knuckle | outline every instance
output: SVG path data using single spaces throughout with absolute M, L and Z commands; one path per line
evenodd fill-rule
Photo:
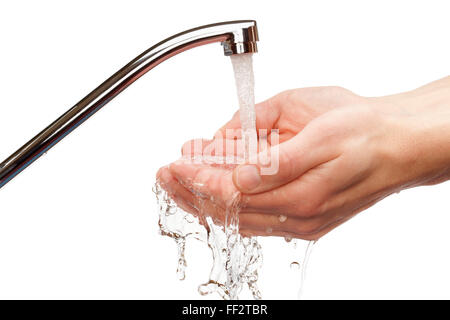
M 289 89 L 291 90 L 286 90 L 279 93 L 274 96 L 268 100 L 271 105 L 277 105 L 277 101 L 279 103 L 286 104 L 295 103 L 298 99 L 297 91 L 301 89 Z
M 296 235 L 297 234 L 300 236 L 312 236 L 320 232 L 321 227 L 322 226 L 315 222 L 298 222 L 295 228 Z
M 298 204 L 298 213 L 300 217 L 305 218 L 314 218 L 319 216 L 323 214 L 323 210 L 325 205 L 325 203 L 321 198 L 317 197 L 318 198 L 311 198 L 307 200 L 303 201 Z M 303 198 L 306 199 L 308 198 Z
M 340 86 L 326 86 L 328 87 L 323 87 L 323 90 L 327 92 L 329 94 L 334 96 L 345 95 L 353 95 L 353 93 L 349 90 Z
M 291 89 L 292 90 L 287 90 L 281 93 L 284 100 L 287 104 L 297 104 L 299 99 L 299 90 Z
M 184 142 L 181 149 L 183 155 L 186 154 L 191 154 L 193 149 L 193 140 L 189 140 L 189 141 Z
M 279 163 L 280 169 L 280 175 L 279 179 L 284 180 L 290 180 L 295 177 L 295 168 L 294 164 L 295 160 L 292 155 L 288 152 L 284 152 L 280 157 L 280 165 Z
M 328 90 L 332 92 L 340 92 L 347 91 L 346 89 L 340 86 L 326 86 L 328 87 L 324 87 Z
M 234 120 L 236 120 L 240 119 L 240 110 L 236 110 L 238 111 L 235 111 L 232 117 L 230 122 Z
M 299 213 L 301 217 L 306 218 L 312 218 L 316 216 L 318 211 L 317 208 L 317 207 L 313 202 L 309 201 L 306 201 L 299 205 Z

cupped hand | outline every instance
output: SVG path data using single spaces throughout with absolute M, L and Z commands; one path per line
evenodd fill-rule
M 161 169 L 157 175 L 162 185 L 183 209 L 197 215 L 210 215 L 224 222 L 227 208 L 236 196 L 237 191 L 241 191 L 239 220 L 241 233 L 248 235 L 269 235 L 313 239 L 317 239 L 363 210 L 392 193 L 405 188 L 441 179 L 448 174 L 448 166 L 444 171 L 441 159 L 420 160 L 421 153 L 429 147 L 431 139 L 423 139 L 421 134 L 429 127 L 417 126 L 417 119 L 423 119 L 418 110 L 402 105 L 400 98 L 390 97 L 376 99 L 360 97 L 347 90 L 337 87 L 301 88 L 284 92 L 256 106 L 256 129 L 279 130 L 279 145 L 269 145 L 269 149 L 278 148 L 279 164 L 274 174 L 262 174 L 262 167 L 257 158 L 236 167 L 195 163 L 191 159 L 199 152 L 192 149 L 192 141 L 183 147 L 183 158 Z M 202 150 L 208 149 L 209 154 L 218 145 L 227 144 L 231 141 L 218 141 L 218 134 L 215 139 L 202 141 Z M 218 133 L 240 128 L 239 112 Z

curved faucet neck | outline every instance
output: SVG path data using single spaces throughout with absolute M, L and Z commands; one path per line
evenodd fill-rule
M 224 48 L 224 55 L 230 55 L 257 52 L 258 35 L 256 22 L 252 20 L 240 20 L 211 24 L 195 28 L 179 33 L 160 42 L 142 53 L 105 81 L 65 113 L 0 164 L 0 188 L 11 180 L 66 136 L 94 114 L 135 81 L 160 63 L 177 54 L 195 47 L 215 42 L 221 42 Z

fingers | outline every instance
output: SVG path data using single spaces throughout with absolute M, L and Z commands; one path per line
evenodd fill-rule
M 290 216 L 278 215 L 257 212 L 255 213 L 248 213 L 243 211 L 239 213 L 239 227 L 255 235 L 273 235 L 295 234 L 295 237 L 305 237 L 310 236 L 320 231 L 321 227 L 326 223 L 325 217 L 317 217 L 304 219 Z M 197 216 L 201 215 L 210 216 L 218 223 L 224 224 L 228 208 L 220 206 L 217 202 L 206 197 L 198 196 L 197 191 L 193 189 L 190 190 L 184 186 L 171 174 L 169 169 L 165 166 L 158 174 L 162 186 L 183 210 Z
M 188 141 L 183 145 L 182 150 L 182 156 L 185 158 L 194 158 L 200 155 L 202 158 L 217 157 L 217 163 L 220 164 L 220 157 L 224 158 L 227 157 L 234 157 L 238 158 L 243 156 L 244 152 L 243 142 L 239 139 L 235 140 L 217 138 L 212 140 L 200 139 L 196 139 Z
M 196 139 L 190 140 L 183 144 L 181 153 L 185 157 L 190 157 L 203 155 L 212 156 L 228 156 L 233 155 L 242 156 L 244 152 L 241 139 L 242 137 L 240 115 L 238 110 L 234 115 L 231 120 L 219 129 L 211 140 L 203 139 Z M 268 131 L 266 133 L 270 135 L 270 130 L 276 127 L 276 124 L 280 116 L 282 102 L 285 95 L 279 94 L 255 106 L 256 118 L 256 127 L 259 135 L 259 130 L 264 129 Z
M 162 187 L 168 194 L 181 208 L 187 212 L 197 215 L 198 211 L 194 201 L 190 201 L 190 197 L 192 194 L 180 184 L 170 172 L 168 167 L 163 167 L 158 171 L 157 176 L 158 181 Z
M 315 166 L 327 160 L 327 156 L 329 156 L 329 149 L 322 146 L 315 146 L 318 137 L 308 134 L 308 130 L 305 130 L 293 138 L 280 144 L 264 149 L 258 148 L 262 152 L 251 161 L 257 165 L 242 165 L 237 168 L 233 175 L 234 183 L 239 190 L 244 193 L 260 193 L 288 183 Z M 230 140 L 226 139 L 222 140 L 217 139 L 211 140 L 197 139 L 186 142 L 181 150 L 184 157 L 207 156 L 242 156 L 244 152 L 242 140 Z M 178 174 L 182 180 L 188 177 L 188 173 L 196 176 L 199 172 L 192 172 L 193 167 L 189 167 L 184 163 L 178 161 L 171 165 L 174 169 L 174 174 Z M 262 171 L 262 161 L 268 157 L 268 154 L 270 159 L 277 162 L 278 166 L 275 171 L 268 174 Z M 209 170 L 198 165 L 197 169 L 201 171 Z M 177 168 L 178 164 L 182 166 Z M 184 171 L 188 169 L 192 171 Z
M 244 228 L 240 228 L 240 233 L 245 236 L 249 237 L 256 236 L 272 236 L 283 237 L 292 239 L 297 238 L 305 240 L 318 240 L 326 234 L 340 225 L 346 221 L 344 220 L 338 220 L 340 221 L 335 221 L 317 232 L 311 233 L 300 233 L 290 232 L 282 230 L 281 231 L 275 230 L 270 233 L 266 232 L 262 232 L 258 230 L 248 229 Z
M 189 160 L 181 159 L 169 165 L 170 173 L 186 188 L 200 198 L 206 198 L 211 200 L 223 207 L 225 207 L 231 203 L 238 193 L 232 181 L 232 169 L 219 165 L 196 164 Z
M 214 140 L 200 139 L 193 139 L 184 143 L 181 149 L 181 152 L 183 156 L 193 156 L 202 155 L 211 143 Z
M 290 216 L 261 213 L 251 213 L 241 212 L 239 215 L 239 226 L 244 230 L 251 230 L 254 234 L 261 235 L 276 235 L 284 233 L 295 234 L 298 239 L 298 237 L 314 235 L 320 232 L 328 226 L 328 220 L 324 217 L 318 217 L 303 219 Z
M 239 214 L 239 222 L 241 233 L 245 235 L 280 236 L 312 240 L 317 239 L 345 221 L 341 209 L 337 212 L 331 211 L 324 214 L 318 214 L 317 205 L 321 201 L 311 197 L 315 192 L 309 193 L 310 197 L 305 197 L 305 201 L 294 203 L 296 210 L 289 208 L 289 203 L 280 193 L 272 194 L 279 189 L 262 194 L 247 196 L 241 199 L 241 208 Z M 232 184 L 231 180 L 219 179 L 224 176 L 223 169 L 219 167 L 210 167 L 177 162 L 175 166 L 161 168 L 157 174 L 162 186 L 182 209 L 196 216 L 210 216 L 218 223 L 224 223 L 232 192 L 227 192 L 226 184 Z M 269 199 L 282 199 L 276 203 L 282 205 L 272 204 L 268 205 L 273 209 L 267 211 L 257 211 L 267 209 Z M 297 181 L 281 188 L 304 188 Z M 287 189 L 283 192 L 289 195 L 291 190 Z M 354 207 L 345 210 L 355 211 Z M 259 202 L 260 208 L 256 207 Z
M 235 185 L 242 193 L 251 194 L 259 193 L 273 189 L 288 183 L 299 177 L 311 169 L 332 160 L 338 156 L 337 150 L 327 143 L 314 128 L 307 127 L 291 139 L 273 146 L 250 159 L 249 163 L 238 166 L 233 173 L 233 180 Z M 261 164 L 262 160 L 269 158 L 272 164 L 272 170 L 269 172 L 265 171 L 265 166 Z M 278 166 L 273 168 L 273 162 Z
M 300 218 L 309 218 L 324 214 L 324 204 L 332 197 L 334 190 L 329 188 L 326 181 L 322 181 L 324 175 L 323 170 L 324 168 L 320 166 L 309 171 L 300 178 L 280 187 L 261 193 L 248 195 L 243 195 L 244 210 L 247 212 L 257 212 L 272 213 L 281 212 L 287 215 L 291 215 Z

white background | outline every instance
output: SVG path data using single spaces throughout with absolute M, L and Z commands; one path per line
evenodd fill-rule
M 190 138 L 210 136 L 238 109 L 230 60 L 223 56 L 220 45 L 214 44 L 185 52 L 152 70 L 0 191 L 0 298 L 194 298 L 202 298 L 196 291 L 197 284 L 207 279 L 210 257 L 206 247 L 195 243 L 188 247 L 188 279 L 181 283 L 175 278 L 176 250 L 173 241 L 158 235 L 155 201 L 151 189 L 157 168 L 179 157 L 181 143 Z M 446 1 L 191 1 L 1 1 L 0 7 L 0 157 L 5 158 L 135 56 L 163 38 L 198 25 L 236 19 L 255 19 L 260 26 L 260 52 L 255 56 L 256 96 L 258 102 L 286 89 L 305 86 L 340 85 L 362 95 L 377 96 L 411 89 L 450 74 L 450 9 Z M 450 183 L 437 186 L 413 189 L 388 198 L 332 232 L 319 241 L 311 257 L 304 298 L 450 298 L 450 232 Z M 281 239 L 263 239 L 265 263 L 260 282 L 264 298 L 295 298 L 296 275 L 289 271 L 290 251 Z

